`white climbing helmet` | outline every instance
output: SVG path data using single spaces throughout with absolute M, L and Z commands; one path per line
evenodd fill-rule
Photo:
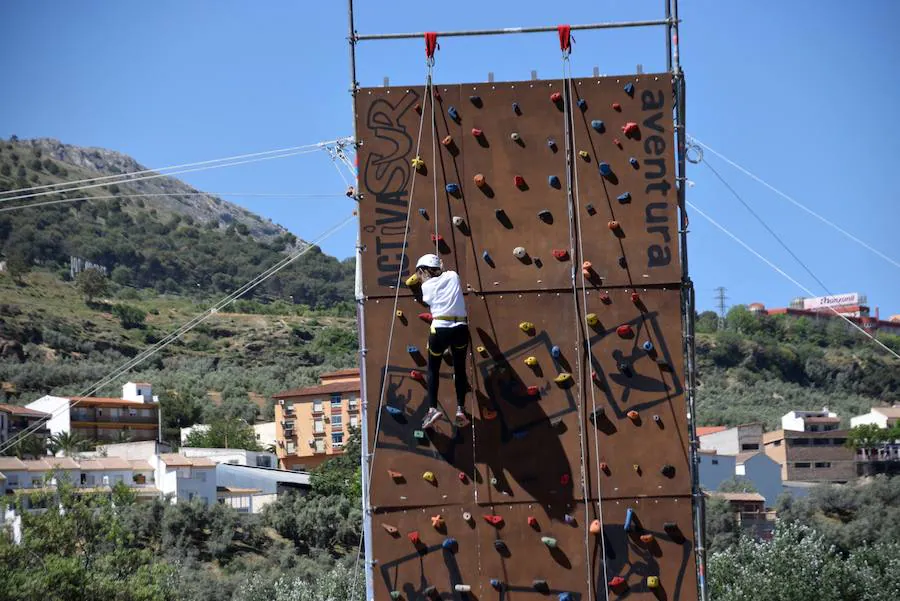
M 441 269 L 441 260 L 437 255 L 433 254 L 426 254 L 419 258 L 416 264 L 417 269 L 421 267 L 434 268 Z

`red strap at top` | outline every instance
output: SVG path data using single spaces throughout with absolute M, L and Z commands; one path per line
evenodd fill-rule
M 437 47 L 437 32 L 427 32 L 424 34 L 425 40 L 425 49 L 427 58 L 433 58 L 435 51 Z
M 571 52 L 571 27 L 568 25 L 558 25 L 558 31 L 559 37 L 561 50 L 565 52 Z

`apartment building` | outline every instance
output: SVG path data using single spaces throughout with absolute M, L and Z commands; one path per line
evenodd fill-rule
M 862 425 L 875 425 L 882 429 L 886 429 L 891 428 L 900 422 L 900 406 L 893 406 L 891 407 L 872 407 L 869 413 L 859 416 L 852 417 L 850 421 L 851 427 L 856 427 Z
M 155 457 L 155 479 L 158 487 L 162 494 L 170 497 L 172 503 L 179 501 L 192 501 L 197 498 L 204 504 L 215 503 L 217 498 L 216 463 L 205 457 L 199 457 L 189 458 L 179 454 L 171 453 L 164 453 Z
M 819 411 L 792 411 L 784 415 L 781 419 L 783 429 L 787 430 L 803 432 L 825 432 L 838 430 L 840 426 L 840 419 L 836 413 L 829 411 L 827 407 Z
M 0 445 L 28 428 L 36 427 L 29 436 L 37 436 L 44 440 L 51 435 L 45 421 L 51 416 L 44 412 L 23 406 L 0 403 Z
M 829 482 L 846 482 L 857 477 L 855 457 L 854 451 L 846 446 L 847 430 L 810 431 L 788 430 L 783 429 L 763 434 L 764 452 L 781 466 L 781 476 L 783 481 Z M 809 425 L 820 425 L 817 419 Z
M 351 430 L 359 427 L 360 413 L 360 378 L 358 369 L 345 369 L 321 375 L 319 385 L 280 392 L 275 395 L 276 452 L 281 468 L 289 470 L 308 470 L 317 466 L 330 457 L 340 454 Z
M 762 443 L 763 427 L 761 423 L 751 423 L 729 428 L 719 426 L 707 427 L 698 427 L 697 432 L 701 450 L 715 451 L 722 455 L 737 455 L 741 453 L 749 453 L 761 451 Z
M 124 385 L 121 398 L 95 397 L 78 398 L 47 395 L 27 405 L 27 408 L 48 413 L 52 416 L 47 423 L 50 433 L 57 434 L 64 432 L 76 434 L 87 440 L 102 442 L 157 440 L 159 433 L 159 415 L 158 398 L 152 395 L 152 387 L 149 383 L 139 382 L 129 382 Z

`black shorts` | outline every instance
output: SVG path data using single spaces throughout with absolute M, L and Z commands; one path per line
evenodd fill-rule
M 429 353 L 433 356 L 439 357 L 443 355 L 446 350 L 451 347 L 454 352 L 466 349 L 469 343 L 469 333 L 467 325 L 456 325 L 448 327 L 432 327 L 428 342 L 428 347 Z

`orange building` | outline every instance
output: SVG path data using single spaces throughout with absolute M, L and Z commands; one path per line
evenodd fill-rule
M 360 427 L 360 381 L 359 368 L 341 370 L 321 375 L 319 385 L 280 392 L 273 396 L 276 402 L 275 407 L 276 451 L 281 469 L 304 471 L 314 468 L 330 457 L 341 454 L 351 431 Z

